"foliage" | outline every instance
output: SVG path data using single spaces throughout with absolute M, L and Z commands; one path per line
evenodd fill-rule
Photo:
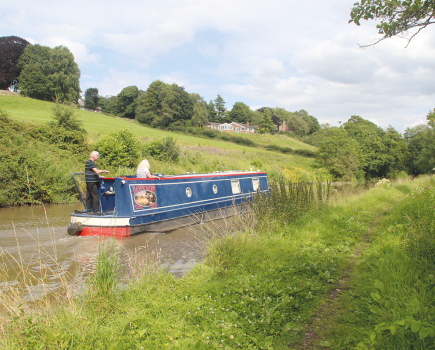
M 65 102 L 63 101 L 77 102 L 81 92 L 79 84 L 80 72 L 72 54 L 66 46 L 58 46 L 52 49 L 46 46 L 36 45 L 28 45 L 19 59 L 18 66 L 22 70 L 19 79 L 18 89 L 22 95 L 43 100 Z
M 53 115 L 53 121 L 48 125 L 60 127 L 70 131 L 78 131 L 86 133 L 80 120 L 78 120 L 75 114 L 76 109 L 69 105 L 59 103 L 55 103 L 52 109 Z
M 2 342 L 9 348 L 36 348 L 45 346 L 51 348 L 167 348 L 200 349 L 229 348 L 242 349 L 299 347 L 308 326 L 313 324 L 319 306 L 337 287 L 336 282 L 346 269 L 349 259 L 353 259 L 357 247 L 378 217 L 385 213 L 385 205 L 390 201 L 397 202 L 406 195 L 394 189 L 394 196 L 386 198 L 382 189 L 331 205 L 318 203 L 319 192 L 309 184 L 295 186 L 296 192 L 291 192 L 280 184 L 276 184 L 274 201 L 263 207 L 265 213 L 273 207 L 270 214 L 255 227 L 251 227 L 252 217 L 247 214 L 245 223 L 239 230 L 220 235 L 210 234 L 213 240 L 207 245 L 205 263 L 199 263 L 180 280 L 162 270 L 156 271 L 149 269 L 137 272 L 140 278 L 128 281 L 128 288 L 118 288 L 107 298 L 98 298 L 88 294 L 78 297 L 73 304 L 54 308 L 51 313 L 10 316 L 11 324 L 3 334 Z M 346 335 L 360 334 L 361 323 L 347 330 Z M 355 317 L 360 316 L 351 309 L 346 314 Z M 296 206 L 294 197 L 299 198 L 300 206 Z M 301 214 L 297 217 L 294 213 L 295 206 Z M 306 198 L 314 198 L 313 202 L 307 202 Z M 93 327 L 79 327 L 85 323 Z M 367 286 L 372 279 L 363 281 Z M 259 198 L 259 207 L 264 202 Z M 337 338 L 331 337 L 330 343 Z
M 432 173 L 432 169 L 435 168 L 435 130 L 429 125 L 420 125 L 413 128 L 407 128 L 405 135 L 408 145 L 408 150 L 409 152 L 406 159 L 406 163 L 410 173 L 414 175 Z
M 124 88 L 117 96 L 117 115 L 122 118 L 126 118 L 135 119 L 135 113 L 137 104 L 136 100 L 141 93 L 136 86 L 130 86 Z
M 114 245 L 111 246 L 100 244 L 98 248 L 98 254 L 95 272 L 92 276 L 89 286 L 89 294 L 94 297 L 109 299 L 114 296 L 118 283 L 120 268 L 120 263 L 118 260 L 118 253 L 117 253 Z
M 287 117 L 287 124 L 289 128 L 295 135 L 302 136 L 308 135 L 310 132 L 310 128 L 308 124 L 305 120 L 298 116 L 292 113 L 292 114 Z
M 0 152 L 0 170 L 2 174 L 0 194 L 0 206 L 18 205 L 35 203 L 64 202 L 75 200 L 77 193 L 71 177 L 71 170 L 79 167 L 79 159 L 75 154 L 88 153 L 88 148 L 84 134 L 76 131 L 69 131 L 59 127 L 50 127 L 46 125 L 31 125 L 11 120 L 5 112 L 0 110 Z
M 233 107 L 229 113 L 229 119 L 234 122 L 242 123 L 246 124 L 247 121 L 251 121 L 252 119 L 253 112 L 245 103 L 241 102 L 236 102 L 233 106 Z
M 270 133 L 274 134 L 275 132 L 275 125 L 272 120 L 272 116 L 271 112 L 267 109 L 266 108 L 264 114 L 263 112 L 263 117 L 258 126 L 260 126 L 259 127 L 258 131 L 262 134 L 266 133 Z
M 308 112 L 302 109 L 301 110 L 294 112 L 293 113 L 293 114 L 298 116 L 304 120 L 307 124 L 309 129 L 308 134 L 312 134 L 319 130 L 320 130 L 320 125 L 317 119 L 314 117 L 308 114 Z
M 361 166 L 361 152 L 360 147 L 356 140 L 350 137 L 347 131 L 343 126 L 338 128 L 331 128 L 327 134 L 323 139 L 318 150 L 317 159 L 321 166 L 325 166 L 335 178 L 342 179 L 346 181 L 352 180 L 354 178 L 359 178 L 363 175 L 360 170 Z
M 15 92 L 21 70 L 17 65 L 19 59 L 23 52 L 25 48 L 29 43 L 24 39 L 14 36 L 10 36 L 6 37 L 0 37 L 0 90 L 6 90 L 10 87 L 14 87 Z
M 214 122 L 218 121 L 217 120 L 217 115 L 216 111 L 215 106 L 212 100 L 211 99 L 207 106 L 209 118 L 209 121 Z
M 225 103 L 224 99 L 218 93 L 218 95 L 214 101 L 214 105 L 216 114 L 216 121 L 223 122 L 225 119 L 226 114 L 224 113 L 226 112 Z
M 361 19 L 368 20 L 382 20 L 377 26 L 378 32 L 383 37 L 370 45 L 374 45 L 383 40 L 396 36 L 405 36 L 407 31 L 414 28 L 418 28 L 417 32 L 411 35 L 408 40 L 408 45 L 413 38 L 423 29 L 429 25 L 435 23 L 434 19 L 435 5 L 434 0 L 408 0 L 404 1 L 396 0 L 363 0 L 360 2 L 355 3 L 350 14 L 351 18 L 348 23 L 353 22 L 359 26 Z
M 168 161 L 177 162 L 179 158 L 180 154 L 180 147 L 177 145 L 176 140 L 169 136 L 161 140 L 156 140 L 144 146 L 142 152 L 144 156 L 148 156 L 161 161 Z
M 384 131 L 373 123 L 358 116 L 352 116 L 344 125 L 344 127 L 352 139 L 356 140 L 361 150 L 361 161 L 360 166 L 364 172 L 367 178 L 386 176 L 382 172 L 383 167 L 385 166 L 387 153 L 383 141 L 383 137 Z
M 203 126 L 207 125 L 208 121 L 208 115 L 209 115 L 207 103 L 204 100 L 199 94 L 192 93 L 190 96 L 194 104 L 193 109 L 193 114 L 191 120 L 192 125 L 194 126 L 198 126 L 202 125 Z
M 169 85 L 157 80 L 150 84 L 149 88 L 142 94 L 140 96 L 137 101 L 136 118 L 139 122 L 147 124 L 153 127 L 164 126 L 168 126 L 172 123 L 179 121 L 183 122 L 192 119 L 194 104 L 188 93 L 181 87 L 176 84 Z
M 109 134 L 95 144 L 95 149 L 99 152 L 100 156 L 99 162 L 101 162 L 103 168 L 110 166 L 115 168 L 118 167 L 136 167 L 140 158 L 140 143 L 139 141 L 133 132 L 127 129 L 121 129 Z
M 118 100 L 117 96 L 107 96 L 105 97 L 100 97 L 99 101 L 100 109 L 101 107 L 103 113 L 113 115 L 117 115 L 118 113 Z
M 85 96 L 84 107 L 88 109 L 94 110 L 98 107 L 99 101 L 99 96 L 98 94 L 99 92 L 97 88 L 88 88 L 85 92 Z

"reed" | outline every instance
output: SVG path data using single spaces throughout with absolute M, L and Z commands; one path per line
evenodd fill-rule
M 120 288 L 119 251 L 102 248 L 94 277 L 88 279 L 89 285 L 100 292 L 87 290 L 73 297 L 71 306 L 59 299 L 58 307 L 52 307 L 44 318 L 32 308 L 33 316 L 21 314 L 3 331 L 1 341 L 8 348 L 157 348 L 202 349 L 226 348 L 231 349 L 298 347 L 305 334 L 305 329 L 312 321 L 319 304 L 326 300 L 358 247 L 379 217 L 386 217 L 392 207 L 425 180 L 419 180 L 390 187 L 378 186 L 352 197 L 344 197 L 332 203 L 327 200 L 327 185 L 322 185 L 321 194 L 315 183 L 294 185 L 285 182 L 272 184 L 274 188 L 269 196 L 256 198 L 250 211 L 233 221 L 226 218 L 222 229 L 200 225 L 196 228 L 202 231 L 206 245 L 206 255 L 203 263 L 197 265 L 181 279 L 176 279 L 165 271 L 159 270 L 139 274 Z M 356 335 L 350 345 L 364 342 L 365 331 L 372 332 L 372 319 L 365 319 L 356 325 L 362 329 L 348 328 L 341 334 Z M 370 293 L 378 292 L 381 301 L 389 299 L 371 286 L 368 274 L 361 283 L 367 284 L 367 298 L 373 299 Z M 377 243 L 372 252 L 368 271 L 382 256 L 383 251 Z M 422 254 L 423 242 L 410 249 L 415 255 Z M 385 264 L 378 269 L 386 274 L 387 265 L 392 263 L 385 260 Z M 417 220 L 410 215 L 415 227 Z M 429 288 L 425 297 L 430 298 Z M 383 283 L 385 277 L 377 277 Z M 413 316 L 418 321 L 424 321 Z

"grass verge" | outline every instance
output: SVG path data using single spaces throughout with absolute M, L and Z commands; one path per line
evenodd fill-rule
M 294 189 L 278 185 L 270 202 L 263 198 L 256 208 L 256 225 L 252 225 L 253 218 L 236 232 L 230 232 L 223 237 L 218 237 L 208 246 L 206 260 L 179 280 L 164 272 L 145 271 L 139 278 L 129 282 L 128 288 L 113 288 L 113 279 L 108 278 L 107 271 L 117 271 L 114 260 L 103 254 L 103 260 L 107 261 L 105 272 L 97 275 L 107 280 L 93 292 L 81 294 L 74 304 L 60 305 L 51 309 L 49 315 L 35 308 L 17 317 L 5 315 L 1 340 L 7 348 L 56 348 L 159 349 L 163 348 L 186 349 L 224 348 L 229 349 L 286 349 L 290 346 L 297 347 L 304 337 L 307 325 L 311 324 L 319 307 L 331 293 L 345 268 L 376 219 L 385 215 L 409 193 L 423 193 L 414 190 L 428 180 L 421 179 L 391 187 L 376 187 L 356 196 L 337 199 L 325 205 L 319 199 L 321 192 L 307 185 Z M 372 327 L 365 309 L 362 324 Z M 378 290 L 371 290 L 379 295 L 377 302 L 385 297 Z M 298 218 L 293 215 L 295 208 L 299 213 Z M 365 332 L 359 333 L 363 342 Z M 357 332 L 349 328 L 346 333 Z M 109 297 L 103 296 L 110 289 Z

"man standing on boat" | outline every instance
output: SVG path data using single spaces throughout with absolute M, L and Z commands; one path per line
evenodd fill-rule
M 106 173 L 110 172 L 106 170 L 97 170 L 95 163 L 99 158 L 99 154 L 97 151 L 93 151 L 90 155 L 90 159 L 86 162 L 85 167 L 85 179 L 87 188 L 86 201 L 86 206 L 87 212 L 91 212 L 92 207 L 95 215 L 99 215 L 103 214 L 99 210 L 99 199 L 98 186 L 100 181 L 100 177 L 104 178 L 105 177 L 98 174 Z

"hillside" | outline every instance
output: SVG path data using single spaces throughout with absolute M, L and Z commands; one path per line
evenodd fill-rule
M 125 119 L 79 110 L 75 113 L 83 123 L 89 142 L 88 151 L 73 153 L 69 146 L 62 143 L 49 141 L 54 135 L 45 137 L 32 136 L 32 130 L 39 130 L 37 125 L 42 126 L 51 121 L 53 103 L 22 97 L 14 93 L 0 94 L 0 110 L 6 112 L 5 116 L 19 125 L 13 125 L 5 120 L 3 136 L 3 145 L 0 160 L 5 167 L 4 172 L 14 174 L 15 180 L 9 181 L 15 189 L 3 183 L 4 190 L 0 194 L 0 207 L 42 201 L 54 202 L 70 201 L 76 195 L 70 183 L 71 172 L 81 172 L 84 164 L 94 144 L 112 132 L 127 129 L 134 133 L 143 146 L 154 140 L 161 140 L 169 136 L 176 140 L 182 153 L 177 162 L 170 162 L 151 159 L 152 169 L 154 173 L 175 174 L 190 172 L 204 173 L 213 171 L 260 169 L 267 172 L 270 178 L 276 180 L 284 176 L 293 181 L 325 181 L 331 179 L 328 170 L 318 167 L 313 158 L 267 150 L 263 148 L 274 144 L 279 148 L 288 148 L 313 152 L 316 148 L 282 135 L 240 135 L 254 141 L 258 148 L 218 140 L 201 138 L 190 135 L 155 129 L 140 124 L 134 120 Z M 99 161 L 99 166 L 110 171 L 111 176 L 135 174 L 136 168 L 116 167 L 102 157 Z M 58 159 L 60 171 L 53 167 L 51 177 L 47 177 L 43 160 L 35 163 L 32 159 L 44 159 L 43 154 L 49 154 Z M 31 178 L 32 196 L 28 195 L 27 177 Z M 55 190 L 46 189 L 46 183 L 56 183 Z M 24 136 L 13 130 L 27 130 Z M 71 190 L 69 196 L 64 195 L 67 187 Z
M 149 139 L 159 139 L 165 137 L 168 133 L 182 144 L 191 145 L 198 143 L 198 138 L 193 136 L 177 134 L 159 130 L 147 127 L 133 120 L 123 119 L 81 110 L 77 110 L 77 116 L 83 123 L 91 140 L 95 141 L 110 132 L 122 128 L 126 128 L 132 130 L 136 135 L 144 140 Z M 51 120 L 51 110 L 53 103 L 19 96 L 17 93 L 0 94 L 0 109 L 7 111 L 10 117 L 21 121 L 41 123 L 45 123 Z M 267 145 L 274 144 L 280 147 L 289 147 L 295 150 L 304 150 L 315 151 L 316 147 L 309 145 L 297 140 L 288 137 L 284 135 L 248 135 L 238 134 L 252 140 L 261 145 Z M 228 146 L 226 142 L 207 140 L 207 144 L 213 147 L 239 149 L 241 150 L 247 147 L 233 144 Z

